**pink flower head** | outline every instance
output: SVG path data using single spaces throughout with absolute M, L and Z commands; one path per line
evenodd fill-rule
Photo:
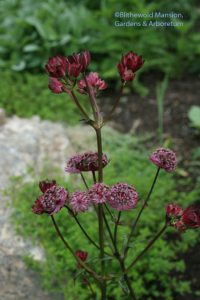
M 37 214 L 41 214 L 46 213 L 50 215 L 52 215 L 59 211 L 64 205 L 68 196 L 68 193 L 64 188 L 54 185 L 53 186 L 46 190 L 35 202 L 32 207 L 32 211 Z
M 108 202 L 110 205 L 110 206 L 119 211 L 128 210 L 135 208 L 136 205 L 138 200 L 138 195 L 134 187 L 124 183 L 118 183 L 114 185 L 113 185 L 110 190 L 110 194 L 108 198 Z
M 69 203 L 70 203 L 72 208 L 74 212 L 75 213 L 87 211 L 90 203 L 89 198 L 86 192 L 78 191 L 77 191 L 73 193 L 72 194 L 69 199 Z
M 49 78 L 49 82 L 48 86 L 50 90 L 54 93 L 58 94 L 63 92 L 63 90 L 64 84 L 57 79 L 58 78 L 51 77 Z
M 125 55 L 123 55 L 119 64 L 117 65 L 119 73 L 121 77 L 122 82 L 131 81 L 134 79 L 136 71 L 141 68 L 144 62 L 141 56 L 136 55 L 134 52 L 130 51 Z
M 51 188 L 52 186 L 56 185 L 56 181 L 54 180 L 50 180 L 46 179 L 48 180 L 40 181 L 39 184 L 40 190 L 44 193 L 45 193 L 47 189 Z
M 172 150 L 164 148 L 159 148 L 151 154 L 150 159 L 154 164 L 160 168 L 161 168 L 168 172 L 171 172 L 175 170 L 177 163 L 176 155 Z
M 196 228 L 200 227 L 200 209 L 193 205 L 191 206 L 190 206 L 186 209 L 184 211 L 183 210 L 182 221 L 186 227 L 187 228 Z
M 71 55 L 73 56 L 68 56 L 66 59 L 67 68 L 67 72 L 70 78 L 71 77 L 78 77 L 80 73 L 84 72 L 89 64 L 91 60 L 91 57 L 89 52 L 88 51 L 84 51 L 76 54 Z
M 110 194 L 109 191 L 109 187 L 106 185 L 102 183 L 95 183 L 90 189 L 88 193 L 88 195 L 91 201 L 92 202 L 96 204 L 103 203 L 107 202 L 107 200 Z
M 73 173 L 78 173 L 88 171 L 97 171 L 98 169 L 98 153 L 96 152 L 86 152 L 82 154 L 78 154 L 70 158 L 67 164 L 66 171 L 66 172 Z M 108 163 L 108 160 L 106 155 L 104 153 L 102 156 L 102 164 L 104 168 Z
M 107 87 L 107 85 L 104 80 L 100 79 L 98 73 L 94 72 L 91 72 L 87 77 L 86 75 L 86 79 L 88 83 L 88 85 L 93 93 L 96 94 L 97 92 L 97 91 L 106 89 Z M 88 94 L 88 91 L 87 86 L 84 78 L 78 82 L 78 91 L 82 94 Z
M 60 78 L 64 77 L 66 72 L 66 59 L 60 55 L 56 55 L 56 56 L 49 58 L 48 62 L 45 66 L 45 69 L 47 72 L 51 77 Z

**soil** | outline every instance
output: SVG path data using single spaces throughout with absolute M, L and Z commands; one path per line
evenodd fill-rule
M 166 92 L 164 99 L 164 140 L 169 139 L 172 141 L 172 147 L 178 155 L 179 159 L 179 165 L 184 171 L 182 176 L 192 176 L 194 184 L 200 173 L 199 162 L 194 162 L 191 168 L 192 155 L 195 149 L 200 146 L 200 134 L 196 133 L 194 128 L 191 127 L 188 117 L 188 111 L 192 105 L 200 105 L 200 91 L 199 78 L 190 78 L 179 80 L 170 80 Z M 112 118 L 112 126 L 118 130 L 125 133 L 129 132 L 141 135 L 150 134 L 151 138 L 147 140 L 147 146 L 155 148 L 159 146 L 158 135 L 158 117 L 156 97 L 156 83 L 162 79 L 159 75 L 153 77 L 149 74 L 142 78 L 142 81 L 149 90 L 147 97 L 142 97 L 135 93 L 123 96 L 120 106 L 116 111 Z M 184 257 L 186 265 L 185 279 L 192 280 L 192 294 L 182 295 L 174 295 L 174 300 L 199 300 L 199 296 L 194 296 L 194 291 L 199 289 L 200 267 L 200 256 L 196 254 L 200 252 L 200 245 L 192 249 Z M 105 112 L 110 110 L 114 100 L 118 94 L 108 97 L 104 102 L 102 98 L 102 110 Z

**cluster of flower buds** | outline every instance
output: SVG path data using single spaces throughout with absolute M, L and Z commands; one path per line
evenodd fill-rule
M 91 56 L 89 51 L 85 51 L 78 53 L 65 57 L 61 55 L 56 55 L 50 58 L 45 66 L 45 71 L 50 75 L 49 82 L 49 87 L 52 92 L 58 94 L 64 92 L 69 92 L 69 88 L 73 88 L 76 84 L 77 79 L 81 74 L 83 75 L 91 61 Z M 121 61 L 117 65 L 117 66 L 120 75 L 122 83 L 134 80 L 135 72 L 141 68 L 144 62 L 141 56 L 139 56 L 131 51 L 126 54 L 122 56 Z M 85 76 L 79 81 L 77 83 L 77 91 L 83 94 L 88 94 L 90 88 L 90 92 L 93 92 L 95 96 L 99 90 L 100 91 L 106 89 L 107 85 L 104 80 L 102 80 L 97 72 L 92 72 Z
M 141 68 L 144 63 L 144 62 L 141 56 L 139 56 L 133 52 L 131 51 L 124 55 L 123 55 L 119 64 L 117 65 L 119 73 L 121 77 L 122 82 L 131 81 L 133 80 L 135 76 L 135 72 Z
M 86 51 L 82 52 L 78 53 L 71 56 L 65 57 L 58 55 L 55 56 L 50 58 L 45 66 L 45 70 L 49 75 L 50 76 L 49 81 L 49 87 L 52 92 L 57 93 L 67 92 L 69 86 L 73 86 L 74 83 L 77 77 L 82 73 L 84 73 L 88 66 L 91 60 L 90 52 Z
M 179 205 L 175 204 L 170 204 L 166 206 L 166 221 L 168 225 L 175 227 L 178 231 L 183 232 L 189 229 L 199 228 L 200 226 L 200 209 L 197 207 L 193 205 L 190 206 L 184 210 Z

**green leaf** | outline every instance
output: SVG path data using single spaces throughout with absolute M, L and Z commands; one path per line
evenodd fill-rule
M 196 127 L 196 128 L 200 129 L 200 106 L 192 106 L 189 111 L 188 114 L 188 116 L 192 124 L 192 126 Z

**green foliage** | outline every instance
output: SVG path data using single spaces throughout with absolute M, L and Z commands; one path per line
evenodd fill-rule
M 47 87 L 48 83 L 48 79 L 45 74 L 39 75 L 33 75 L 26 73 L 21 74 L 15 73 L 11 74 L 11 72 L 3 72 L 2 77 L 4 78 L 0 82 L 1 97 L 0 98 L 0 107 L 3 107 L 8 115 L 16 114 L 20 117 L 30 117 L 33 115 L 38 115 L 44 119 L 49 119 L 55 121 L 67 122 L 69 124 L 76 124 L 81 118 L 79 113 L 74 104 L 70 98 L 67 94 L 60 94 L 59 96 L 52 93 Z M 79 95 L 79 100 L 88 108 L 87 102 L 82 102 L 85 99 Z
M 39 216 L 31 213 L 31 206 L 34 200 L 38 197 L 39 191 L 36 183 L 23 183 L 22 178 L 13 178 L 13 182 L 10 188 L 9 193 L 13 200 L 14 204 L 13 220 L 19 234 L 44 247 L 46 256 L 46 261 L 38 263 L 26 256 L 25 261 L 42 275 L 44 287 L 50 291 L 62 292 L 65 298 L 70 300 L 77 299 L 84 300 L 91 299 L 85 285 L 81 284 L 81 279 L 84 274 L 81 269 L 77 270 L 75 262 L 56 235 L 49 217 L 45 215 Z M 153 247 L 145 257 L 137 263 L 131 273 L 131 279 L 138 298 L 150 300 L 160 299 L 173 300 L 173 292 L 180 294 L 190 291 L 190 283 L 182 278 L 186 267 L 181 255 L 197 243 L 198 232 L 194 230 L 189 231 L 184 234 L 176 234 L 173 228 L 169 228 L 167 232 Z M 126 240 L 129 229 L 129 225 L 135 217 L 150 186 L 156 171 L 155 166 L 148 161 L 148 152 L 144 151 L 141 142 L 129 135 L 111 134 L 104 130 L 104 149 L 111 159 L 110 163 L 105 169 L 105 183 L 110 184 L 119 182 L 127 182 L 134 185 L 139 193 L 140 199 L 137 209 L 121 214 L 124 225 L 119 227 L 118 237 L 121 247 Z M 140 224 L 131 245 L 127 266 L 146 244 L 163 225 L 165 221 L 165 205 L 170 202 L 177 202 L 185 207 L 199 199 L 200 191 L 199 186 L 200 182 L 189 192 L 190 179 L 181 181 L 181 192 L 177 188 L 177 182 L 172 175 L 162 171 L 157 183 L 150 202 L 141 219 Z M 81 249 L 89 252 L 88 263 L 98 271 L 99 265 L 96 249 L 87 242 L 65 209 L 62 209 L 55 217 L 64 235 L 75 250 Z M 121 293 L 121 288 L 126 289 L 120 275 L 118 264 L 115 260 L 107 259 L 106 264 L 108 270 L 119 276 L 114 283 L 108 285 L 108 292 L 112 299 L 119 300 L 129 298 Z M 62 177 L 48 165 L 48 170 L 44 170 L 44 178 L 56 178 L 60 185 L 67 186 L 71 192 L 75 186 L 84 189 L 84 185 L 80 180 L 79 175 L 72 175 L 67 183 Z M 90 211 L 81 214 L 78 217 L 93 239 L 97 240 L 97 225 L 95 213 Z M 86 179 L 91 184 L 91 175 L 87 174 Z M 106 246 L 106 250 L 110 252 L 109 242 Z M 94 289 L 98 294 L 96 286 L 91 282 Z
M 195 105 L 191 107 L 188 113 L 188 116 L 191 122 L 191 125 L 199 131 L 200 131 L 200 106 L 195 106 Z
M 77 1 L 53 0 L 44 1 L 40 0 L 5 0 L 0 10 L 0 28 L 1 44 L 0 51 L 1 55 L 0 66 L 4 68 L 10 67 L 16 71 L 41 69 L 49 56 L 58 53 L 68 55 L 81 49 L 88 49 L 92 51 L 93 63 L 92 68 L 100 71 L 104 77 L 112 79 L 117 77 L 116 67 L 116 63 L 121 56 L 122 52 L 132 50 L 144 56 L 145 60 L 145 68 L 140 72 L 146 72 L 155 69 L 174 76 L 186 73 L 198 73 L 200 64 L 199 58 L 200 50 L 199 44 L 200 38 L 200 34 L 198 30 L 199 10 L 195 8 L 195 0 L 162 1 L 132 0 L 120 1 L 116 0 L 108 1 L 104 0 L 100 1 Z M 113 23 L 117 20 L 114 17 L 114 11 L 133 11 L 134 7 L 134 12 L 147 13 L 154 11 L 161 12 L 173 11 L 184 15 L 184 18 L 178 20 L 184 22 L 184 26 L 171 28 L 131 27 L 115 27 Z M 143 19 L 137 19 L 133 21 L 143 21 Z M 118 21 L 128 21 L 123 18 Z

